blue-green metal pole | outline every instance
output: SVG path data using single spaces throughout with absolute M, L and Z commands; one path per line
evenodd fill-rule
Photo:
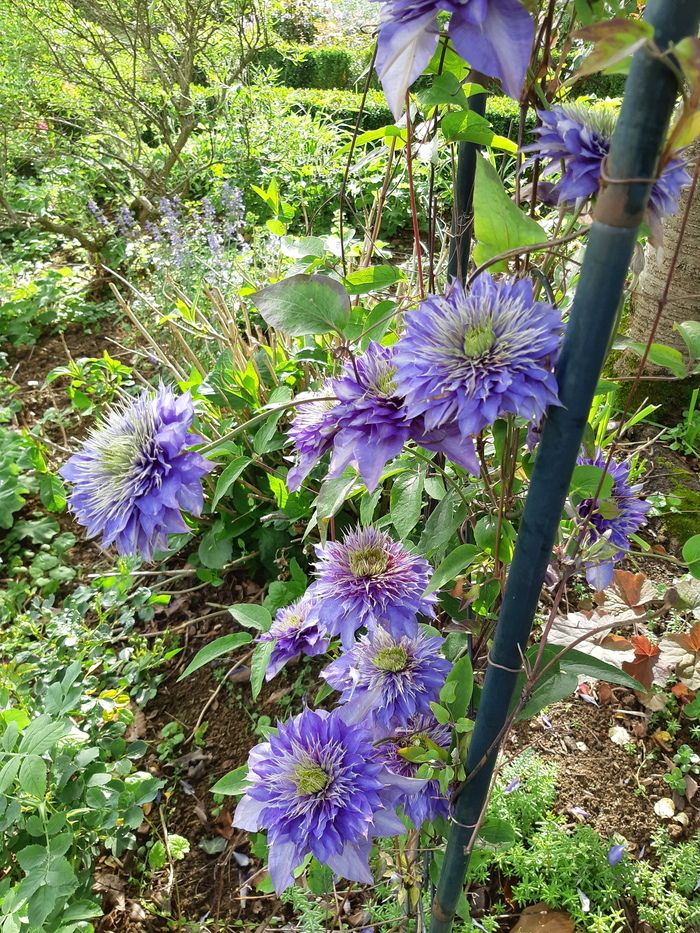
M 637 236 L 647 205 L 651 184 L 640 179 L 653 179 L 678 91 L 677 75 L 650 47 L 643 47 L 634 57 L 607 165 L 607 178 L 619 181 L 606 184 L 599 196 L 557 372 L 561 405 L 548 412 L 526 502 L 488 666 L 467 764 L 467 774 L 475 773 L 457 799 L 432 915 L 431 933 L 449 933 L 467 869 L 473 833 L 486 803 L 499 746 L 521 661 L 528 639 L 595 389 L 604 362 Z M 700 0 L 648 0 L 646 19 L 653 27 L 656 50 L 663 50 L 685 37 L 697 35 L 700 18 Z

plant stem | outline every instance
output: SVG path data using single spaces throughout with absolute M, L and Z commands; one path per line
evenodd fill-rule
M 635 54 L 609 156 L 608 176 L 616 181 L 604 187 L 599 197 L 557 372 L 561 405 L 548 411 L 504 596 L 467 761 L 467 786 L 457 799 L 436 897 L 433 903 L 431 933 L 449 933 L 463 885 L 471 850 L 486 803 L 513 691 L 521 665 L 590 408 L 616 318 L 636 240 L 649 198 L 651 183 L 637 180 L 654 178 L 678 90 L 678 78 L 648 43 Z M 700 14 L 699 0 L 649 0 L 645 17 L 653 25 L 655 46 L 663 51 L 686 36 L 697 36 Z

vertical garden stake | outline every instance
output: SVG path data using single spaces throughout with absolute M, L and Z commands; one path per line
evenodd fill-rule
M 448 267 L 448 281 L 458 277 L 463 283 L 467 273 L 471 245 L 473 225 L 473 198 L 477 159 L 480 148 L 479 143 L 461 141 L 458 148 L 458 159 L 455 179 L 452 230 L 449 246 Z M 472 95 L 469 99 L 469 110 L 481 117 L 485 115 L 486 93 Z M 478 72 L 472 72 L 469 79 L 471 83 L 482 84 L 487 79 Z
M 598 198 L 585 256 L 557 371 L 561 406 L 548 410 L 493 643 L 467 763 L 467 783 L 457 800 L 432 914 L 431 933 L 449 933 L 463 885 L 474 835 L 488 796 L 502 732 L 531 627 L 593 397 L 623 293 L 624 284 L 678 90 L 677 72 L 662 61 L 659 54 L 684 37 L 697 35 L 700 16 L 700 0 L 649 0 L 645 17 L 654 29 L 654 46 L 647 44 L 634 55 L 604 177 L 606 182 Z

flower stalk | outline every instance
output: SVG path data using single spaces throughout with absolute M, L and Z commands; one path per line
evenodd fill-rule
M 687 36 L 696 36 L 700 20 L 700 4 L 695 0 L 649 0 L 645 17 L 654 28 L 655 51 L 648 43 L 634 55 L 621 112 L 612 140 L 607 169 L 608 183 L 599 196 L 571 316 L 557 370 L 560 406 L 552 406 L 548 412 L 493 644 L 467 764 L 467 784 L 455 803 L 453 820 L 432 913 L 431 933 L 450 933 L 475 837 L 486 803 L 513 692 L 527 642 L 597 381 L 601 372 L 638 233 L 649 202 L 651 183 L 640 179 L 654 179 L 678 89 L 678 77 L 657 54 Z

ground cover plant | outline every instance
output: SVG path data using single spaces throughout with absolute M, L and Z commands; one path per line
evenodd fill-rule
M 3 140 L 0 191 L 0 529 L 0 925 L 6 932 L 87 930 L 592 931 L 700 930 L 700 557 L 697 416 L 700 329 L 693 305 L 668 298 L 696 250 L 698 9 L 688 0 L 671 17 L 666 4 L 540 2 L 318 4 L 102 3 L 93 8 L 22 1 L 3 5 Z M 651 330 L 638 330 L 641 271 L 662 267 Z M 677 243 L 663 235 L 670 218 L 680 218 Z

